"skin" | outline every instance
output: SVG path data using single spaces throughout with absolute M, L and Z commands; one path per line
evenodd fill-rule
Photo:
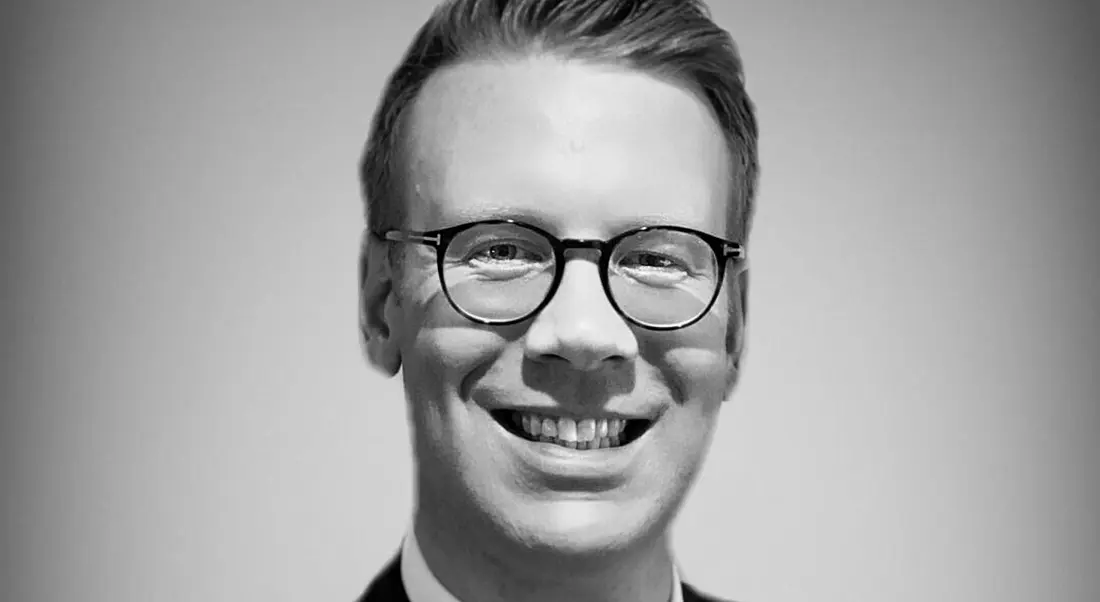
M 362 296 L 363 328 L 371 363 L 387 375 L 403 374 L 417 467 L 415 533 L 432 573 L 460 600 L 668 600 L 672 579 L 667 530 L 704 460 L 723 400 L 732 393 L 743 329 L 744 275 L 728 270 L 723 292 L 708 315 L 689 328 L 668 332 L 649 331 L 630 324 L 614 311 L 601 287 L 594 251 L 570 254 L 557 295 L 541 313 L 520 324 L 505 327 L 477 325 L 455 312 L 441 291 L 432 248 L 420 245 L 393 245 L 368 236 L 362 253 L 367 270 Z M 431 230 L 485 218 L 514 217 L 541 227 L 560 237 L 605 238 L 641 224 L 676 224 L 724 237 L 729 190 L 728 149 L 706 102 L 675 82 L 627 68 L 540 57 L 462 63 L 432 76 L 412 109 L 407 148 L 408 230 Z M 618 456 L 610 475 L 603 461 L 539 456 L 530 444 L 501 429 L 487 410 L 517 406 L 550 414 L 660 416 L 647 434 Z

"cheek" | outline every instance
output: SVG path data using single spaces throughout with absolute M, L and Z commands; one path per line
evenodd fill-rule
M 424 278 L 408 285 L 401 343 L 406 390 L 412 393 L 411 397 L 432 405 L 445 406 L 445 401 L 452 398 L 465 400 L 466 384 L 476 374 L 490 364 L 504 346 L 505 341 L 491 329 L 471 322 L 456 312 L 442 293 L 433 272 L 430 278 Z
M 659 333 L 643 342 L 643 352 L 659 370 L 678 403 L 694 413 L 707 414 L 716 410 L 725 396 L 730 375 L 731 365 L 727 342 L 727 323 L 724 313 L 713 312 L 696 324 L 682 330 L 668 333 Z M 722 312 L 726 311 L 727 305 L 722 303 Z
M 707 349 L 683 347 L 668 351 L 663 358 L 666 374 L 674 388 L 681 395 L 680 402 L 685 405 L 707 413 L 716 409 L 724 397 L 730 368 L 723 338 L 718 349 Z
M 417 457 L 430 463 L 432 458 L 448 462 L 457 461 L 457 452 L 464 447 L 473 426 L 468 413 L 469 385 L 490 366 L 499 353 L 499 338 L 478 329 L 465 326 L 425 326 L 419 329 L 407 346 L 403 370 L 404 387 Z

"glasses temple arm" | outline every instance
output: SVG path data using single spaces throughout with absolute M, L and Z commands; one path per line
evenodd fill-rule
M 434 246 L 440 245 L 442 238 L 440 234 L 429 235 L 425 233 L 395 230 L 391 230 L 384 233 L 384 238 L 391 241 L 427 244 Z

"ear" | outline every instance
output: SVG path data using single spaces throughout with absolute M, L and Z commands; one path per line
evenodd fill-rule
M 728 364 L 727 368 L 726 399 L 730 398 L 739 379 L 741 363 L 744 351 L 747 323 L 747 307 L 749 276 L 749 271 L 746 267 L 738 272 L 735 280 L 737 288 L 735 292 L 736 306 L 729 311 L 729 321 L 727 327 L 727 339 L 726 343 Z
M 389 377 L 396 375 L 401 366 L 401 357 L 397 339 L 394 335 L 393 312 L 394 299 L 393 290 L 393 272 L 389 258 L 389 245 L 367 229 L 363 232 L 359 262 L 359 315 L 361 343 L 370 362 L 376 369 Z

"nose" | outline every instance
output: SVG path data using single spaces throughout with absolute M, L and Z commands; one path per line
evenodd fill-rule
M 534 319 L 525 336 L 525 354 L 529 359 L 545 362 L 566 362 L 580 371 L 595 371 L 608 364 L 634 359 L 638 353 L 638 342 L 632 328 L 613 308 L 602 287 L 597 261 L 577 257 L 564 261 L 562 279 L 552 299 Z

